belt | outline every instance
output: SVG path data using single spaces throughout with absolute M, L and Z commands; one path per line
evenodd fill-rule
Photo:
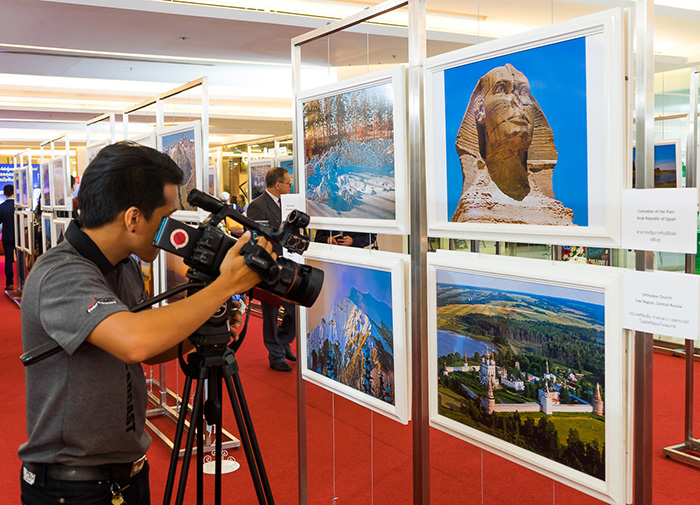
M 22 465 L 29 471 L 36 474 L 44 474 L 46 478 L 55 480 L 72 481 L 91 481 L 120 479 L 132 477 L 138 474 L 143 468 L 147 460 L 145 455 L 132 463 L 123 463 L 107 464 L 91 466 L 73 466 L 58 464 L 28 463 L 26 462 Z

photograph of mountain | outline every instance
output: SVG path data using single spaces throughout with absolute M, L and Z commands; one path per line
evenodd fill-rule
M 601 480 L 606 479 L 606 407 L 605 340 L 605 292 L 500 277 L 438 269 L 436 273 L 437 347 L 437 414 Z
M 378 219 L 396 219 L 396 205 L 394 121 L 394 84 L 390 81 L 308 100 L 302 102 L 305 182 L 305 192 L 307 211 L 311 217 L 332 217 Z
M 270 158 L 262 159 L 251 160 L 249 163 L 249 179 L 250 199 L 251 201 L 261 195 L 266 189 L 265 177 L 267 173 L 274 165 L 274 160 Z
M 307 260 L 307 264 L 323 270 L 325 274 L 324 284 L 316 304 L 308 310 L 306 341 L 306 366 L 308 370 L 345 385 L 360 393 L 370 396 L 391 405 L 395 405 L 395 362 L 391 272 L 322 261 Z
M 196 145 L 197 131 L 198 124 L 183 130 L 178 126 L 179 131 L 171 133 L 166 133 L 161 136 L 161 151 L 171 157 L 184 173 L 183 183 L 178 187 L 179 199 L 179 203 L 178 210 L 185 210 L 192 211 L 195 209 L 187 203 L 187 196 L 190 190 L 197 188 L 197 154 L 198 150 Z

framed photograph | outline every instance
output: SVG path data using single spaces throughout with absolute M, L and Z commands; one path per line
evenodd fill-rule
M 295 157 L 291 156 L 278 157 L 278 165 L 282 168 L 287 169 L 293 181 L 294 179 L 294 158 Z M 296 192 L 296 189 L 293 185 L 290 192 L 292 193 Z
M 20 202 L 20 206 L 23 208 L 29 208 L 30 206 L 31 200 L 29 195 L 31 194 L 31 181 L 28 177 L 28 172 L 27 167 L 23 167 L 19 169 L 20 191 L 16 196 L 16 202 Z
M 42 236 L 42 252 L 48 251 L 52 246 L 51 238 L 52 234 L 52 223 L 53 213 L 46 213 L 42 212 L 41 216 Z
M 402 234 L 406 232 L 408 198 L 407 190 L 406 93 L 406 69 L 402 65 L 391 69 L 375 72 L 305 92 L 298 99 L 296 130 L 302 145 L 298 156 L 300 191 L 304 196 L 306 212 L 311 216 L 311 228 L 394 234 Z
M 130 141 L 155 149 L 157 149 L 157 145 L 156 134 L 155 130 L 148 133 L 136 135 L 129 138 Z
M 69 159 L 65 156 L 60 156 L 51 160 L 50 185 L 52 192 L 51 208 L 54 210 L 61 210 L 72 211 L 72 197 L 70 189 Z
M 22 251 L 24 250 L 23 242 L 24 236 L 23 232 L 24 220 L 24 215 L 21 211 L 19 212 L 16 211 L 14 215 L 15 219 L 15 249 Z
M 40 164 L 40 170 L 41 202 L 41 206 L 42 210 L 52 210 L 51 193 L 52 193 L 50 184 L 51 180 L 51 161 L 47 161 Z
M 270 158 L 263 159 L 252 159 L 248 161 L 249 173 L 249 183 L 249 201 L 253 200 L 265 192 L 266 187 L 265 178 L 266 174 L 274 165 L 274 159 Z
M 621 323 L 621 274 L 619 269 L 559 262 L 547 263 L 541 261 L 444 251 L 428 254 L 428 318 L 430 397 L 430 419 L 433 426 L 608 503 L 619 505 L 625 504 L 626 488 L 627 411 L 625 337 Z
M 86 148 L 86 166 L 90 164 L 97 155 L 102 148 L 106 147 L 110 143 L 106 138 L 105 140 L 101 140 L 90 143 Z M 155 147 L 155 143 L 150 147 Z
M 194 121 L 159 131 L 157 135 L 158 150 L 170 156 L 184 173 L 184 181 L 179 187 L 179 206 L 173 217 L 180 219 L 196 220 L 198 216 L 196 209 L 187 203 L 188 193 L 193 189 L 204 190 L 203 180 L 203 156 L 201 136 L 201 121 Z
M 209 149 L 207 180 L 207 192 L 211 195 L 217 197 L 219 194 L 220 180 L 220 176 L 222 168 L 223 156 L 223 149 L 220 147 Z M 232 200 L 234 200 L 234 194 L 232 194 Z
M 160 262 L 161 254 L 159 254 L 157 258 L 152 262 L 145 262 L 136 255 L 132 255 L 140 266 L 144 280 L 144 286 L 147 298 L 149 299 L 160 293 L 161 286 L 160 285 Z
M 21 174 L 21 169 L 17 168 L 12 170 L 14 191 L 15 207 L 22 208 L 21 198 L 22 190 Z
M 324 270 L 325 278 L 319 298 L 311 308 L 300 307 L 301 354 L 299 361 L 304 379 L 379 413 L 405 424 L 409 421 L 409 394 L 405 296 L 405 267 L 408 257 L 398 254 L 316 244 L 312 244 L 303 257 L 305 264 Z
M 654 188 L 682 188 L 682 165 L 680 143 L 680 139 L 655 141 L 654 146 Z M 633 147 L 632 156 L 633 160 L 632 179 L 632 184 L 634 188 L 636 181 L 636 147 Z
M 34 238 L 34 225 L 32 212 L 27 210 L 21 211 L 22 217 L 22 239 L 21 237 L 22 249 L 30 255 L 33 255 L 35 249 Z
M 51 242 L 53 247 L 61 243 L 65 238 L 65 234 L 66 230 L 70 223 L 70 218 L 57 218 L 55 216 L 52 222 L 51 235 Z
M 621 193 L 627 159 L 624 147 L 627 121 L 624 47 L 625 40 L 621 9 L 614 9 L 447 53 L 426 60 L 426 147 L 428 235 L 441 237 L 553 244 L 570 243 L 572 238 L 582 245 L 611 246 L 620 245 Z

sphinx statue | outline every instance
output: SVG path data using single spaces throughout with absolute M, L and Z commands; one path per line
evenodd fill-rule
M 458 132 L 455 146 L 460 160 L 463 174 L 462 196 L 452 217 L 452 222 L 476 222 L 551 225 L 573 225 L 573 211 L 556 199 L 553 190 L 552 177 L 557 161 L 557 153 L 551 128 L 539 105 L 531 93 L 527 77 L 511 65 L 507 64 L 491 70 L 479 80 L 472 94 Z

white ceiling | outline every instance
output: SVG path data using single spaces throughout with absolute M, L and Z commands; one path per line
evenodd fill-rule
M 261 0 L 210 0 L 219 4 L 233 3 L 244 8 L 233 9 L 200 5 L 169 0 L 120 0 L 118 8 L 113 0 L 0 0 L 2 27 L 0 31 L 0 150 L 30 147 L 68 131 L 73 144 L 84 142 L 86 121 L 106 112 L 120 112 L 125 108 L 199 77 L 209 76 L 212 124 L 211 143 L 228 143 L 291 133 L 292 85 L 290 39 L 329 22 L 328 16 L 346 16 L 378 1 L 343 0 L 268 0 L 272 12 L 260 11 Z M 428 0 L 429 54 L 436 54 L 495 37 L 519 32 L 631 2 L 619 0 Z M 399 12 L 377 18 L 372 26 L 367 24 L 305 46 L 302 55 L 304 87 L 335 79 L 337 67 L 356 67 L 355 72 L 407 60 L 406 30 L 400 27 L 407 14 Z M 658 6 L 655 46 L 660 53 L 657 63 L 660 69 L 700 64 L 700 11 Z M 700 0 L 674 0 L 696 8 Z M 280 6 L 292 14 L 279 14 Z M 445 33 L 445 27 L 462 33 Z

